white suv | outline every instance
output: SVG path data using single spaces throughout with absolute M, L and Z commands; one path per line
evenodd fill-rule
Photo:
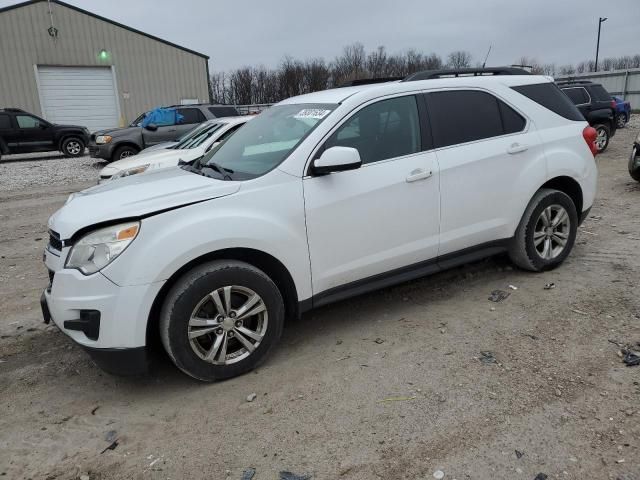
M 49 220 L 50 240 L 44 255 L 52 282 L 42 296 L 43 315 L 89 352 L 100 366 L 111 372 L 136 373 L 146 368 L 147 348 L 157 336 L 178 368 L 201 381 L 219 380 L 247 372 L 263 361 L 280 338 L 285 320 L 312 308 L 506 251 L 517 266 L 534 272 L 554 268 L 564 261 L 573 247 L 578 226 L 593 204 L 596 188 L 595 133 L 567 97 L 548 78 L 504 68 L 473 71 L 421 72 L 400 81 L 338 88 L 287 99 L 250 121 L 214 153 L 193 166 L 170 168 L 99 185 L 76 194 Z

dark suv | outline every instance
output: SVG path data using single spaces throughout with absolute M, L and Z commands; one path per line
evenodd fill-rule
M 59 125 L 53 124 L 37 116 L 17 108 L 0 108 L 0 155 L 5 154 L 59 151 L 68 157 L 77 157 L 83 155 L 89 139 L 89 132 L 85 127 L 68 125 Z
M 177 124 L 165 124 L 161 125 L 149 124 L 145 128 L 141 126 L 148 112 L 144 113 L 134 120 L 128 127 L 111 129 L 95 132 L 91 135 L 89 150 L 91 157 L 103 159 L 109 161 L 117 161 L 136 154 L 142 150 L 160 143 L 175 141 L 204 121 L 221 117 L 236 116 L 239 114 L 234 106 L 202 104 L 195 105 L 173 105 L 162 108 L 175 109 L 182 120 Z
M 571 80 L 557 83 L 562 90 L 572 101 L 580 111 L 591 126 L 595 128 L 597 132 L 596 145 L 600 152 L 604 151 L 609 144 L 610 138 L 614 136 L 617 128 L 616 119 L 616 104 L 607 90 L 600 84 L 584 80 Z

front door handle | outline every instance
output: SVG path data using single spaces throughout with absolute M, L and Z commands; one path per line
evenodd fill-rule
M 412 171 L 406 178 L 406 182 L 409 183 L 417 181 L 424 179 L 426 179 L 432 176 L 432 171 L 430 170 L 420 169 L 420 168 Z
M 512 154 L 520 153 L 525 151 L 529 149 L 528 145 L 521 144 L 516 142 L 511 145 L 510 146 L 507 150 L 507 153 Z

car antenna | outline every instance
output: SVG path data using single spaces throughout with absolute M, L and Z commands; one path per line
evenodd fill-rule
M 488 51 L 486 55 L 483 63 L 482 68 L 484 68 L 486 67 L 486 63 L 487 61 L 492 48 L 492 45 L 490 45 Z

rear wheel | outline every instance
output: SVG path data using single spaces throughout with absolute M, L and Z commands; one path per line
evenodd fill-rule
M 78 157 L 83 155 L 85 150 L 85 145 L 83 140 L 79 138 L 75 137 L 71 137 L 64 140 L 61 145 L 61 150 L 63 154 L 67 157 Z
M 570 197 L 561 191 L 549 189 L 541 189 L 534 196 L 525 211 L 509 249 L 509 255 L 514 264 L 523 269 L 537 272 L 552 269 L 561 264 L 569 254 L 574 245 L 578 223 L 578 216 L 575 205 Z
M 117 148 L 114 152 L 112 156 L 112 161 L 115 161 L 124 159 L 137 154 L 138 150 L 131 146 L 125 145 Z
M 262 362 L 280 338 L 284 322 L 284 303 L 278 288 L 266 274 L 251 265 L 236 261 L 214 261 L 195 268 L 179 280 L 167 295 L 160 318 L 160 333 L 163 344 L 168 354 L 178 368 L 190 376 L 203 381 L 213 381 L 229 378 L 248 372 Z
M 610 138 L 610 128 L 607 126 L 602 124 L 598 124 L 594 126 L 597 134 L 595 142 L 598 152 L 604 152 L 609 144 Z
M 640 150 L 638 146 L 634 144 L 631 154 L 628 165 L 629 175 L 635 180 L 640 182 Z

